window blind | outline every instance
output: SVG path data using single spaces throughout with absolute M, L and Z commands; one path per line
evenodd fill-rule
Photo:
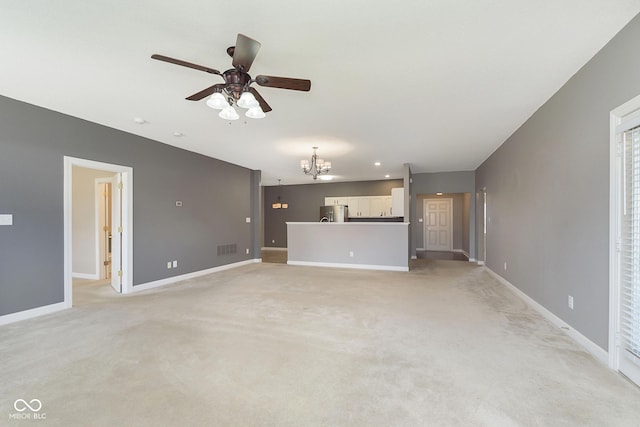
M 620 277 L 621 291 L 621 343 L 628 356 L 640 363 L 640 126 L 623 132 L 623 143 L 622 155 L 623 171 L 622 194 L 623 198 L 622 208 L 620 260 L 621 273 Z

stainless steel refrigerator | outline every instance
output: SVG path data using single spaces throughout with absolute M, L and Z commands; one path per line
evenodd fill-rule
M 320 222 L 343 222 L 348 221 L 348 205 L 332 205 L 330 206 L 320 206 Z

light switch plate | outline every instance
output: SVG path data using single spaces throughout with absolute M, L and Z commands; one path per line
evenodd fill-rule
M 250 217 L 246 217 L 246 223 L 250 223 L 251 222 L 251 218 Z
M 0 214 L 0 225 L 13 225 L 13 215 L 11 214 Z

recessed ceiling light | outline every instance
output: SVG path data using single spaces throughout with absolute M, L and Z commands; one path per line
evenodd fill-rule
M 390 176 L 391 175 L 387 174 L 386 173 L 385 178 L 390 178 Z
M 379 166 L 382 164 L 380 162 L 376 162 L 375 161 L 374 166 Z
M 177 132 L 177 131 L 173 133 L 173 136 L 177 137 L 181 137 L 185 135 L 184 134 L 180 132 Z
M 143 124 L 147 123 L 145 119 L 138 117 L 136 117 L 133 119 L 135 123 L 139 124 Z
M 333 180 L 334 177 L 330 175 L 321 175 L 323 176 L 319 176 L 319 179 L 323 181 L 329 181 Z
M 444 194 L 441 192 L 436 193 L 437 196 L 441 196 Z

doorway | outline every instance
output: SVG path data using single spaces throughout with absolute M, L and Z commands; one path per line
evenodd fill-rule
M 100 178 L 96 180 L 96 227 L 95 231 L 97 247 L 96 256 L 96 269 L 99 273 L 98 275 L 101 280 L 110 279 L 113 277 L 112 266 L 112 238 L 113 226 L 112 222 L 113 212 L 112 213 L 113 203 L 112 198 L 114 194 L 113 190 L 115 178 Z M 121 222 L 121 217 L 118 221 Z
M 620 107 L 611 112 L 610 171 L 610 244 L 609 253 L 610 289 L 609 366 L 618 371 L 640 386 L 640 95 Z
M 425 199 L 423 203 L 424 210 L 423 214 L 424 222 L 424 245 L 426 251 L 452 251 L 453 229 L 453 200 L 449 198 L 443 198 L 441 199 Z
M 106 172 L 112 176 L 106 180 L 110 182 L 110 209 L 111 229 L 104 245 L 109 247 L 111 255 L 110 264 L 110 284 L 117 293 L 128 293 L 132 291 L 133 269 L 132 258 L 133 254 L 133 193 L 133 170 L 129 167 L 64 156 L 64 303 L 66 307 L 72 307 L 72 291 L 74 271 L 74 253 L 73 249 L 74 239 L 73 199 L 74 167 Z M 101 252 L 99 235 L 95 241 L 92 259 L 96 266 L 96 278 L 99 278 L 104 270 L 104 259 L 100 267 L 98 259 Z M 94 222 L 94 229 L 97 235 L 98 230 Z M 99 206 L 96 202 L 96 212 Z

